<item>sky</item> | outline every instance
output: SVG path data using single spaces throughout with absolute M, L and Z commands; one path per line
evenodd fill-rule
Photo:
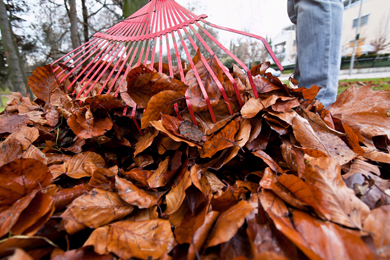
M 291 24 L 287 14 L 287 0 L 203 0 L 175 0 L 181 5 L 187 8 L 190 5 L 196 7 L 194 13 L 199 15 L 204 14 L 208 15 L 207 21 L 219 25 L 239 30 L 247 29 L 251 33 L 259 35 L 265 38 L 267 36 L 272 38 L 281 32 L 282 28 Z M 234 33 L 225 33 L 220 30 L 220 40 L 226 41 L 227 38 L 236 36 Z M 194 6 L 195 1 L 199 5 Z

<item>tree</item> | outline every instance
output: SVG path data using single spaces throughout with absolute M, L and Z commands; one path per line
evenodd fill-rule
M 6 54 L 7 60 L 10 70 L 10 77 L 12 86 L 14 91 L 18 91 L 25 95 L 26 93 L 27 79 L 25 75 L 20 56 L 18 48 L 16 44 L 15 37 L 14 38 L 10 20 L 9 22 L 6 6 L 2 0 L 0 0 L 0 27 L 1 29 L 3 46 Z
M 390 41 L 387 36 L 388 35 L 382 34 L 375 39 L 370 42 L 370 43 L 374 48 L 374 52 L 377 53 L 386 49 L 390 46 Z
M 69 5 L 69 9 L 67 6 L 67 4 L 66 0 L 64 2 L 70 22 L 70 29 L 72 45 L 72 48 L 75 49 L 80 46 L 80 42 L 78 34 L 78 22 L 76 4 L 76 0 L 68 0 Z

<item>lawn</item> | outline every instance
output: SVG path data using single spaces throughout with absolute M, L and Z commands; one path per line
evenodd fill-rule
M 342 93 L 345 90 L 351 86 L 356 86 L 358 87 L 363 86 L 368 84 L 372 84 L 374 90 L 385 90 L 389 91 L 390 89 L 390 78 L 369 78 L 365 79 L 350 79 L 340 80 L 339 83 L 338 94 Z

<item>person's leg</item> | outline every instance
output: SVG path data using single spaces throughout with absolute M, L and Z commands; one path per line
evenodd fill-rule
M 288 8 L 290 20 L 297 24 L 296 31 L 297 55 L 298 56 L 295 71 L 294 78 L 299 81 L 299 85 L 308 88 L 315 84 L 322 88 L 317 96 L 318 100 L 323 103 L 325 107 L 331 104 L 335 101 L 337 96 L 338 80 L 341 58 L 341 41 L 342 31 L 343 5 L 341 0 L 288 0 Z

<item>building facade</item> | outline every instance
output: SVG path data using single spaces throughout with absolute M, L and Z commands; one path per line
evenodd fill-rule
M 356 54 L 358 55 L 372 53 L 389 53 L 390 51 L 390 39 L 390 0 L 363 0 L 362 8 L 359 31 L 359 37 L 357 44 Z M 342 56 L 349 56 L 352 54 L 353 46 L 356 35 L 356 31 L 358 22 L 359 11 L 361 0 L 344 0 L 344 19 L 343 26 L 342 49 Z

